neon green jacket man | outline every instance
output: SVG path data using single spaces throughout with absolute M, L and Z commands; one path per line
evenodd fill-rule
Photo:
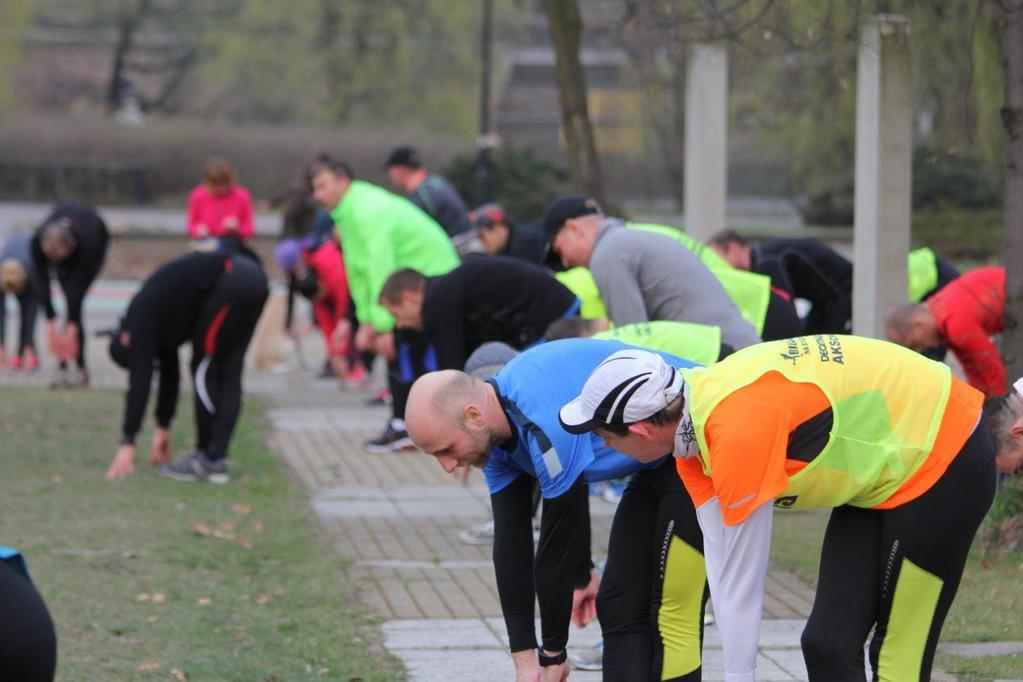
M 447 273 L 459 264 L 459 258 L 448 236 L 440 225 L 408 200 L 365 181 L 354 180 L 337 206 L 331 211 L 340 239 L 344 255 L 346 275 L 356 308 L 356 316 L 361 324 L 370 324 L 378 332 L 388 332 L 394 328 L 394 318 L 377 302 L 385 280 L 395 271 L 402 268 L 414 268 L 428 277 Z

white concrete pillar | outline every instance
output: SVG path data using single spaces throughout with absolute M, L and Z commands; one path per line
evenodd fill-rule
M 727 185 L 727 105 L 728 59 L 726 47 L 719 45 L 696 45 L 690 51 L 687 68 L 685 115 L 684 204 L 684 221 L 685 231 L 701 241 L 724 228 Z
M 907 255 L 910 247 L 912 123 L 910 25 L 906 18 L 892 15 L 879 15 L 866 21 L 861 28 L 857 81 L 853 311 L 853 332 L 858 335 L 884 338 L 884 314 L 888 308 L 907 301 Z

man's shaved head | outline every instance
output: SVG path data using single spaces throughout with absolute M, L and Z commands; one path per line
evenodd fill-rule
M 463 372 L 454 370 L 443 370 L 422 375 L 412 386 L 407 403 L 405 420 L 410 437 L 420 448 L 442 460 L 442 465 L 453 462 L 452 467 L 465 464 L 479 466 L 485 464 L 490 449 L 497 439 L 493 432 L 493 424 L 488 424 L 488 416 L 493 414 L 493 397 L 488 395 L 487 385 Z
M 406 424 L 411 437 L 416 441 L 416 434 L 431 427 L 461 427 L 465 408 L 478 393 L 483 383 L 460 371 L 454 370 L 441 370 L 423 375 L 411 387 L 406 410 Z

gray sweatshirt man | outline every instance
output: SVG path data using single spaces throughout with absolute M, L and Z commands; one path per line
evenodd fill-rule
M 685 321 L 717 326 L 721 329 L 722 341 L 737 350 L 761 342 L 754 327 L 743 317 L 718 280 L 693 252 L 667 236 L 628 228 L 618 219 L 606 218 L 597 232 L 589 266 L 611 319 L 616 326 L 651 320 Z

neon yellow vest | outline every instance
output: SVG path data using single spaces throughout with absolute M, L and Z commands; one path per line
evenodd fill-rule
M 589 270 L 583 267 L 576 267 L 562 272 L 555 273 L 555 277 L 578 297 L 581 303 L 580 312 L 580 317 L 587 319 L 597 319 L 607 317 L 607 312 L 600 295 L 599 290 Z
M 617 340 L 633 345 L 653 350 L 661 350 L 706 366 L 717 361 L 720 354 L 721 338 L 720 328 L 715 326 L 673 321 L 654 321 L 629 324 L 596 334 L 592 338 Z
M 627 227 L 669 236 L 697 255 L 718 279 L 745 319 L 753 325 L 758 335 L 762 334 L 770 297 L 770 278 L 763 275 L 733 268 L 712 249 L 678 229 L 663 225 L 636 223 L 626 223 Z
M 911 251 L 908 255 L 907 284 L 908 299 L 913 302 L 920 302 L 926 294 L 935 288 L 938 283 L 938 273 L 936 256 L 930 248 L 925 247 Z
M 834 421 L 828 444 L 812 462 L 789 478 L 787 489 L 776 499 L 793 508 L 836 507 L 845 504 L 868 508 L 886 501 L 921 465 L 931 453 L 951 387 L 950 368 L 897 345 L 871 339 L 849 336 L 819 335 L 762 343 L 739 351 L 713 366 L 681 371 L 691 380 L 690 408 L 705 474 L 711 475 L 711 461 L 704 431 L 707 417 L 723 398 L 774 370 L 791 381 L 812 383 L 821 389 L 832 406 Z

